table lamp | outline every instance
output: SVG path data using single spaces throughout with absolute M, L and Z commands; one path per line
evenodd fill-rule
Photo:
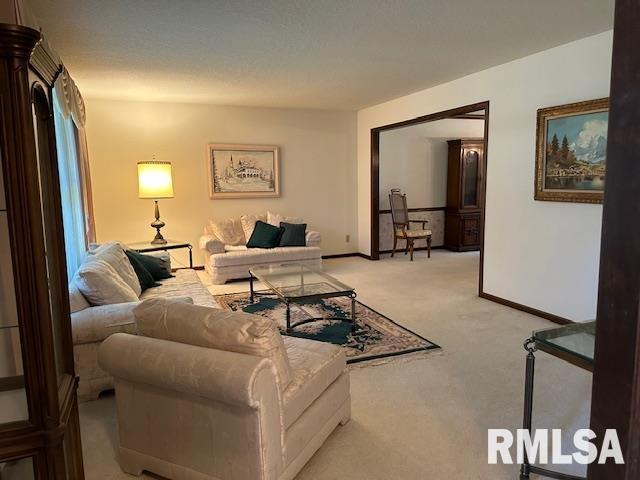
M 171 163 L 166 161 L 159 161 L 155 160 L 138 162 L 138 176 L 139 198 L 144 199 L 153 199 L 155 202 L 155 220 L 150 225 L 158 231 L 150 244 L 155 244 L 162 245 L 167 243 L 159 230 L 166 225 L 160 218 L 158 203 L 159 199 L 174 198 Z

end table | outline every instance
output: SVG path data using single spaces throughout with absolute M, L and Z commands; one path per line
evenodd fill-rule
M 189 255 L 189 268 L 193 269 L 192 245 L 187 242 L 176 241 L 168 240 L 166 244 L 152 244 L 149 242 L 139 242 L 126 244 L 130 249 L 140 253 L 159 251 L 164 251 L 187 248 Z
M 563 360 L 573 365 L 588 371 L 593 372 L 595 340 L 595 321 L 576 323 L 542 330 L 534 331 L 532 336 L 524 342 L 524 348 L 527 352 L 526 361 L 525 397 L 524 402 L 523 428 L 531 432 L 533 428 L 532 424 L 535 351 L 541 351 Z M 585 477 L 561 473 L 530 464 L 525 452 L 524 461 L 520 468 L 520 480 L 528 480 L 531 474 L 536 474 L 546 477 L 567 480 L 586 480 Z

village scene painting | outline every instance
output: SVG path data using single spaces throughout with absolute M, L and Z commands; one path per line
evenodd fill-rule
M 608 116 L 607 99 L 538 110 L 538 148 L 536 162 L 537 171 L 536 194 L 535 199 L 546 200 L 596 203 L 602 202 L 605 182 Z
M 231 198 L 272 197 L 279 196 L 278 148 L 274 146 L 215 145 L 209 145 L 210 198 Z

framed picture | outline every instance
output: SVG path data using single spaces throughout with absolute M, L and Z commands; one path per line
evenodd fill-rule
M 537 131 L 535 200 L 593 203 L 602 203 L 603 199 L 605 180 L 608 116 L 608 98 L 594 100 L 541 109 L 537 110 Z
M 208 153 L 209 190 L 211 199 L 276 197 L 280 196 L 280 185 L 278 147 L 274 146 L 240 145 L 222 144 L 208 144 Z

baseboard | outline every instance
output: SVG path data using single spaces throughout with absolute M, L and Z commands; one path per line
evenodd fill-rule
M 329 259 L 342 258 L 355 257 L 360 256 L 360 254 L 356 252 L 351 252 L 353 253 L 332 254 L 326 255 L 322 255 L 322 259 Z
M 445 249 L 444 245 L 441 245 L 437 246 L 433 246 L 432 245 L 431 250 Z M 420 247 L 414 248 L 414 252 L 417 251 L 425 251 L 429 248 L 425 247 Z M 380 255 L 384 254 L 388 254 L 392 253 L 392 250 L 384 250 L 379 252 Z M 404 253 L 404 248 L 397 248 L 396 250 L 396 254 L 400 253 Z
M 555 323 L 562 325 L 570 324 L 575 322 L 569 319 L 525 305 L 515 302 L 490 294 L 484 292 L 480 292 L 479 296 L 487 300 L 518 310 L 543 318 Z
M 357 252 L 354 252 L 350 253 L 334 254 L 326 255 L 322 255 L 322 259 L 330 259 L 341 258 L 358 257 L 364 258 L 370 260 L 371 258 L 370 256 L 362 253 Z
M 351 253 L 335 254 L 323 255 L 321 259 L 331 259 L 340 258 L 357 257 L 363 258 L 371 261 L 371 256 L 363 253 L 357 252 L 353 252 Z M 426 251 L 428 247 L 419 247 L 414 249 L 414 253 L 416 251 Z M 442 246 L 432 246 L 431 250 L 443 249 L 446 247 Z M 386 250 L 378 252 L 381 254 L 390 254 L 393 250 Z M 396 253 L 404 253 L 404 249 L 396 249 Z
M 172 272 L 174 272 L 178 270 L 188 269 L 199 270 L 204 270 L 205 267 L 203 266 L 195 266 L 191 268 L 189 267 L 182 267 L 172 268 Z

